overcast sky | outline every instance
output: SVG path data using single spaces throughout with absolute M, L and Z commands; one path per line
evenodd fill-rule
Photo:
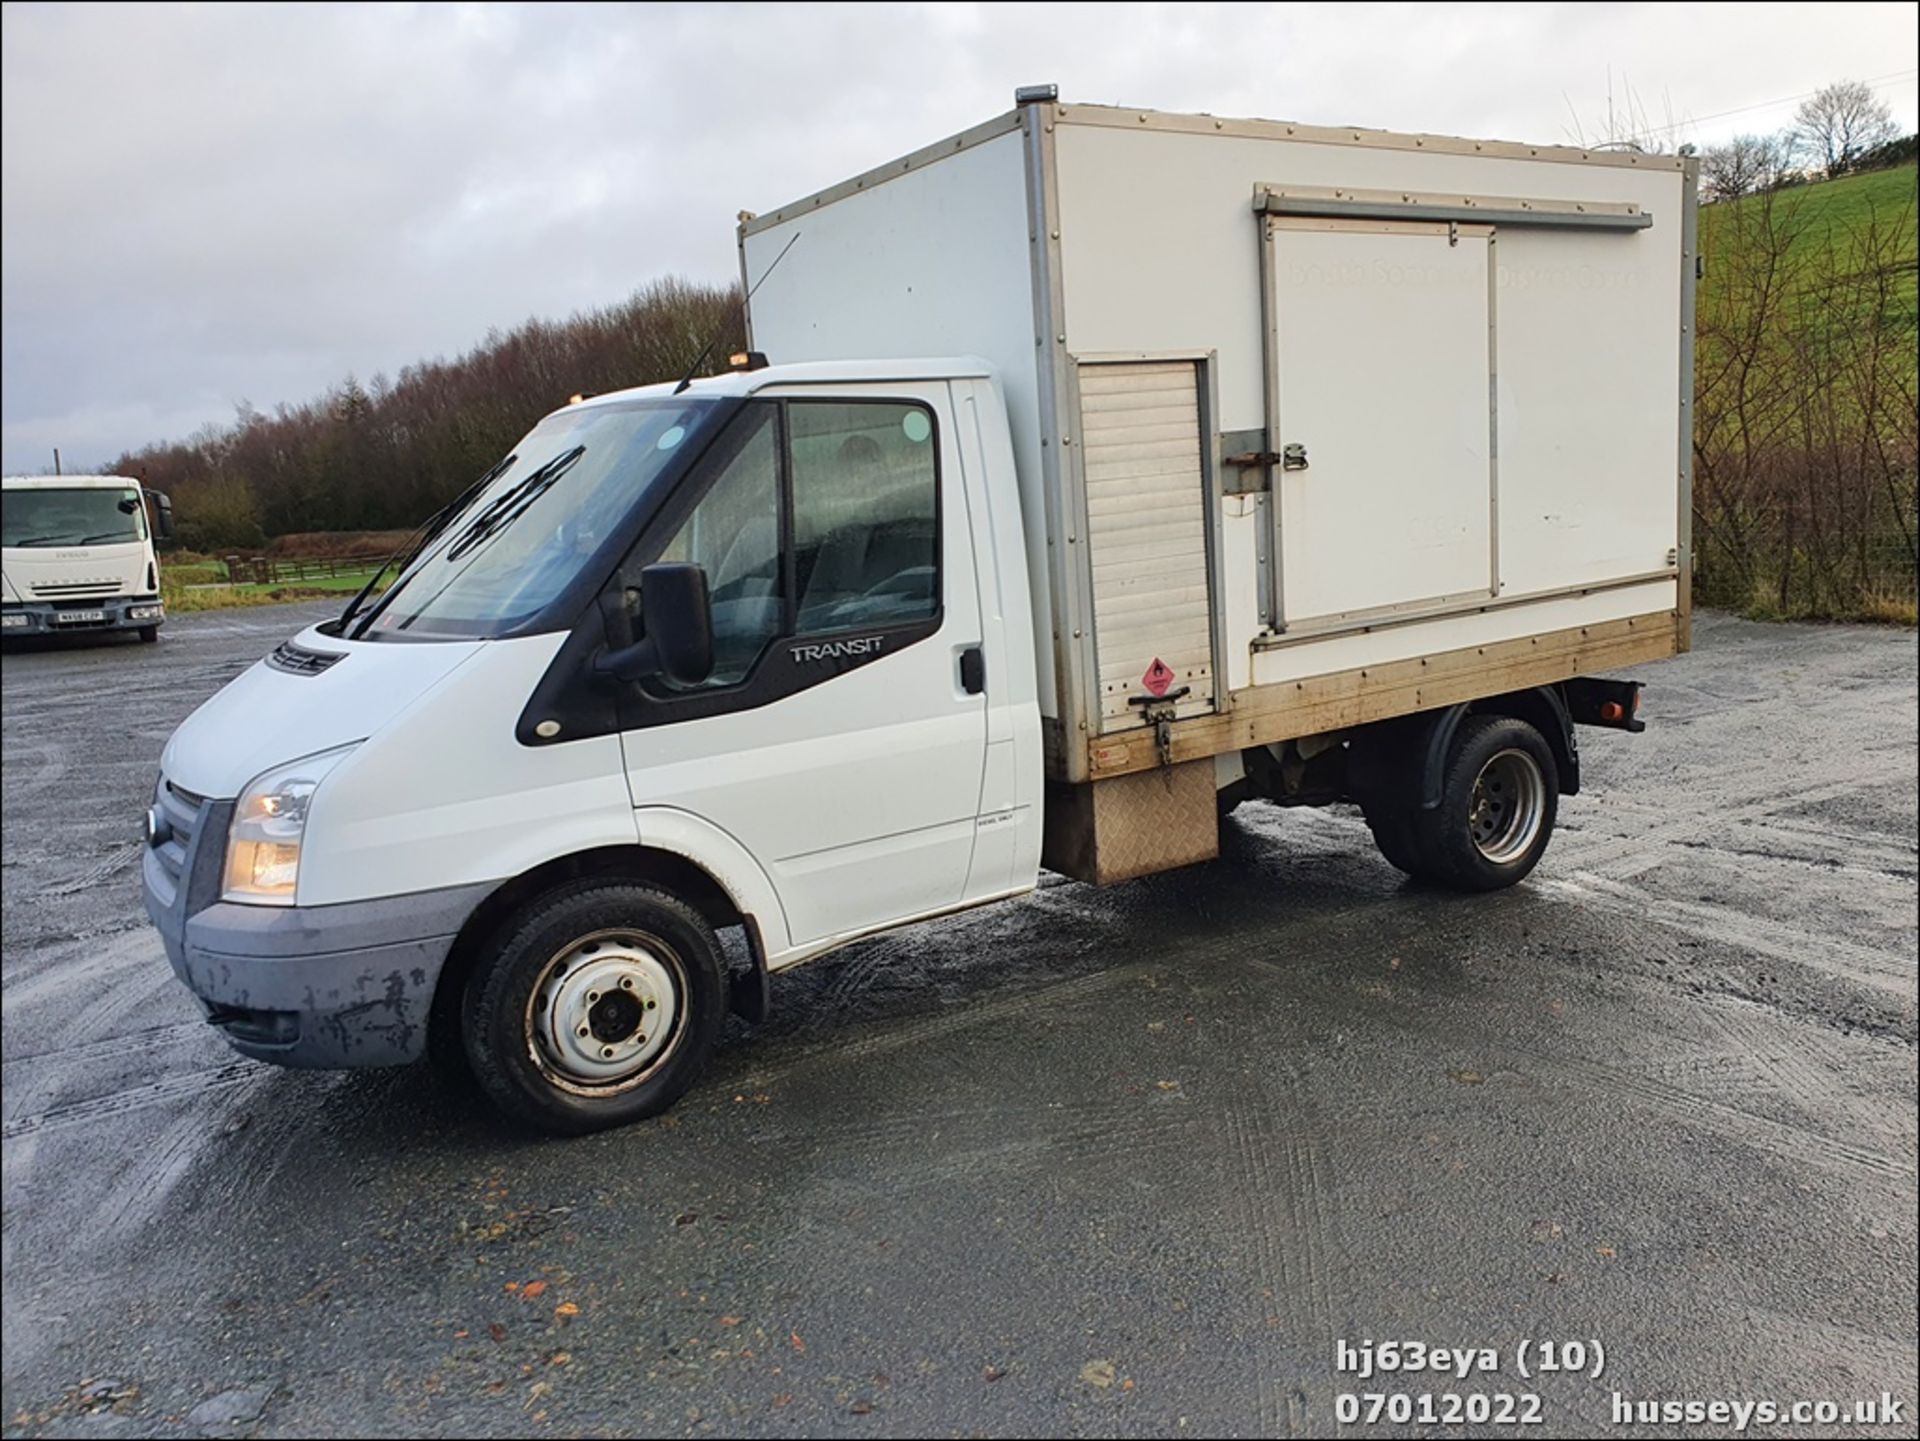
M 1873 80 L 1907 132 L 1915 128 L 1914 5 L 1356 6 L 1175 5 L 489 6 L 5 5 L 3 71 L 4 467 L 9 472 L 48 470 L 57 444 L 69 469 L 108 462 L 125 448 L 231 420 L 241 399 L 263 408 L 474 344 L 490 328 L 610 302 L 665 273 L 723 282 L 737 275 L 733 223 L 1007 109 L 1016 84 L 1057 81 L 1064 99 L 1539 141 L 1603 138 L 1610 76 L 1616 109 L 1630 90 L 1648 121 L 1698 143 L 1787 124 L 1799 96 L 1839 77 Z

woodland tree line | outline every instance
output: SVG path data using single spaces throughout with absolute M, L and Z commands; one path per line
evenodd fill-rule
M 316 400 L 261 413 L 243 405 L 233 424 L 206 427 L 183 442 L 156 444 L 120 457 L 109 470 L 138 477 L 174 496 L 179 542 L 184 549 L 221 553 L 259 548 L 271 536 L 294 532 L 409 529 L 477 478 L 540 418 L 576 393 L 594 394 L 680 376 L 713 341 L 706 370 L 715 369 L 745 343 L 738 291 L 668 279 L 646 286 L 624 302 L 559 321 L 531 320 L 508 333 L 492 332 L 478 347 L 454 359 L 419 363 L 363 384 L 351 377 Z

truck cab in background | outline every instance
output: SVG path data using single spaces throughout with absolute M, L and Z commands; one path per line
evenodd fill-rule
M 0 484 L 0 637 L 7 639 L 101 631 L 135 631 L 143 642 L 155 642 L 165 617 L 159 589 L 159 565 L 153 541 L 172 537 L 171 500 L 125 476 L 81 476 L 6 477 Z

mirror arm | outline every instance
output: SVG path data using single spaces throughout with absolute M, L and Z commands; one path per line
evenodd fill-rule
M 660 674 L 663 668 L 657 647 L 650 638 L 616 649 L 598 651 L 591 663 L 595 673 L 621 682 L 632 683 Z

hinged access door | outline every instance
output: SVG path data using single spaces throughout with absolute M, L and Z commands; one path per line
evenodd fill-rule
M 1105 733 L 1146 724 L 1145 701 L 1163 702 L 1179 718 L 1214 710 L 1215 680 L 1208 492 L 1210 427 L 1202 361 L 1184 358 L 1081 362 L 1077 368 L 1083 472 L 1085 478 L 1099 731 Z
M 1492 228 L 1481 225 L 1264 216 L 1270 444 L 1284 459 L 1271 466 L 1277 533 L 1275 628 L 1340 625 L 1397 610 L 1492 594 L 1494 489 Z

